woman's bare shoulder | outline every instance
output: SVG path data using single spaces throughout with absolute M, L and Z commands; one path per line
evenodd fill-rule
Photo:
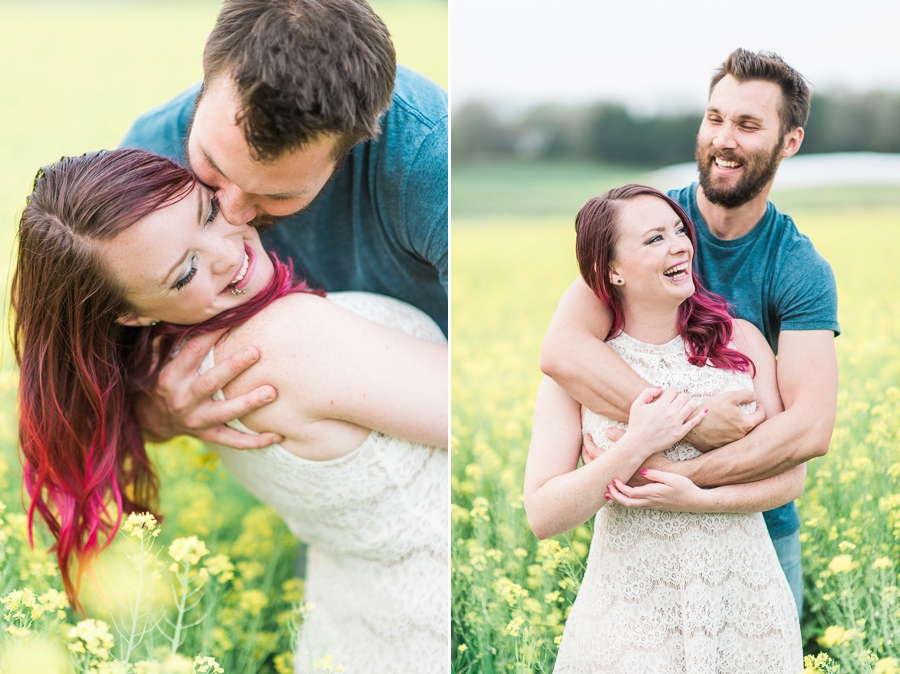
M 765 338 L 759 329 L 753 324 L 747 320 L 738 318 L 733 321 L 734 327 L 732 339 L 732 344 L 735 349 L 753 359 L 762 355 L 767 355 L 773 358 L 771 350 Z

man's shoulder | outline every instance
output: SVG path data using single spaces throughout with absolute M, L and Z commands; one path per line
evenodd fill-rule
M 426 77 L 407 67 L 398 64 L 396 74 L 391 108 L 387 114 L 408 117 L 426 127 L 432 128 L 446 122 L 448 115 L 448 97 L 446 92 L 438 85 Z
M 675 201 L 684 208 L 691 204 L 693 200 L 693 184 L 680 188 L 667 190 L 667 196 Z
M 120 143 L 120 147 L 129 147 L 143 149 L 162 155 L 184 164 L 184 141 L 196 98 L 201 88 L 201 83 L 197 83 L 171 99 L 153 108 L 137 118 Z
M 788 215 L 777 210 L 770 201 L 768 214 L 770 235 L 766 239 L 765 251 L 759 251 L 759 255 L 766 259 L 760 263 L 773 265 L 773 286 L 788 294 L 807 293 L 813 289 L 817 293 L 824 288 L 836 295 L 836 282 L 830 263 L 817 251 L 809 237 L 801 232 L 792 218 Z

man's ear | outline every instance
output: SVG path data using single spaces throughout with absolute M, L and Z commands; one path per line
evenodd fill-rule
M 116 318 L 116 322 L 122 325 L 132 327 L 145 327 L 155 325 L 158 321 L 155 320 L 148 316 L 134 313 L 130 313 Z
M 783 149 L 781 153 L 781 158 L 787 158 L 796 154 L 800 148 L 804 135 L 804 130 L 802 127 L 798 127 L 785 136 Z

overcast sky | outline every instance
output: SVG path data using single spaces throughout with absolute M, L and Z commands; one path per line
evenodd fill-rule
M 857 91 L 879 88 L 900 89 L 900 2 L 887 0 L 756 0 L 747 3 L 732 0 L 454 0 L 450 2 L 451 95 L 454 108 L 472 98 L 523 106 L 538 102 L 578 102 L 601 99 L 620 101 L 639 111 L 703 109 L 710 74 L 736 47 L 777 52 L 821 90 L 841 86 Z

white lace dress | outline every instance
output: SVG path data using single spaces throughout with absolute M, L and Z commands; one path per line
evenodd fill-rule
M 803 669 L 799 624 L 795 605 L 761 514 L 703 514 L 667 512 L 608 503 L 597 513 L 587 567 L 579 593 L 566 623 L 555 669 L 556 674 L 586 673 L 637 674 L 797 674 Z M 725 391 L 753 387 L 749 374 L 688 364 L 681 337 L 663 345 L 644 344 L 623 333 L 607 343 L 648 382 L 667 388 L 674 387 L 700 401 Z M 601 449 L 611 446 L 604 429 L 625 426 L 587 410 L 583 411 L 583 428 Z M 700 453 L 684 440 L 666 451 L 667 458 L 686 461 Z
M 448 451 L 413 443 L 373 431 L 359 447 L 339 459 L 320 461 L 303 460 L 277 444 L 261 450 L 238 451 L 213 444 L 213 448 L 242 486 L 279 513 L 294 534 L 309 544 L 304 601 L 316 604 L 309 612 L 295 654 L 295 672 L 313 672 L 315 662 L 328 655 L 349 674 L 441 673 L 449 670 L 449 556 Z M 438 327 L 426 314 L 400 301 L 377 295 L 355 292 L 330 294 L 328 299 L 360 316 L 433 341 L 446 341 Z M 212 351 L 201 368 L 203 372 L 214 364 Z M 232 427 L 253 433 L 238 421 Z

